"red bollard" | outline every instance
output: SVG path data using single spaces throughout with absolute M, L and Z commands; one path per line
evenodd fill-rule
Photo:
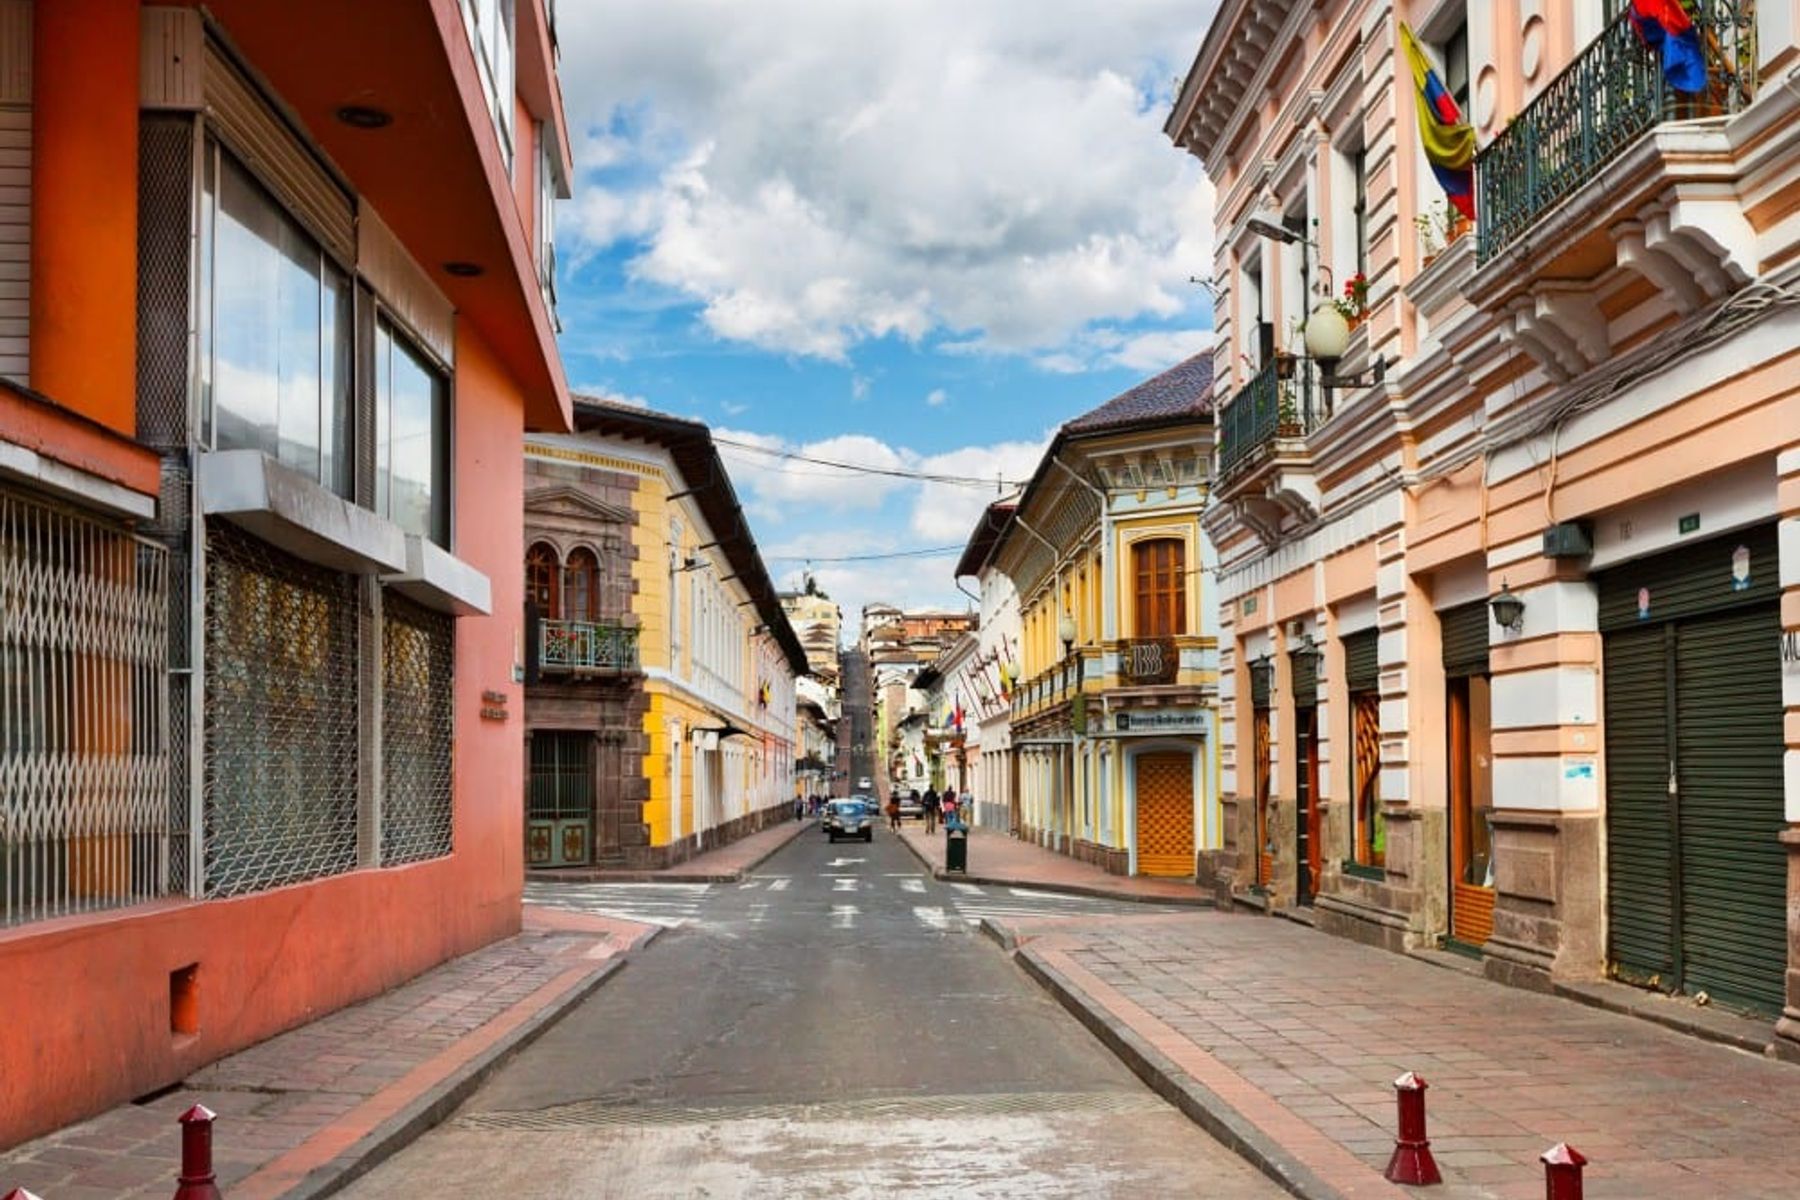
M 41 1200 L 35 1194 L 23 1188 L 14 1188 L 3 1197 L 0 1197 L 0 1200 Z
M 177 1118 L 182 1128 L 182 1163 L 175 1200 L 221 1200 L 221 1193 L 216 1184 L 212 1161 L 212 1136 L 215 1114 L 202 1105 L 196 1104 Z
M 1588 1160 L 1578 1151 L 1566 1143 L 1558 1143 L 1539 1157 L 1545 1166 L 1546 1200 L 1581 1200 L 1583 1194 L 1582 1171 Z
M 1441 1176 L 1429 1147 L 1424 1094 L 1428 1085 L 1424 1079 L 1409 1071 L 1395 1081 L 1397 1096 L 1399 1130 L 1394 1151 L 1385 1172 L 1385 1178 L 1390 1182 L 1417 1186 L 1441 1184 Z

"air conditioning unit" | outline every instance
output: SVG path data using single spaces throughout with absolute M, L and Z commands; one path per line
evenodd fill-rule
M 1543 535 L 1543 556 L 1549 558 L 1578 558 L 1591 556 L 1593 552 L 1592 525 L 1585 521 L 1560 522 L 1545 529 Z

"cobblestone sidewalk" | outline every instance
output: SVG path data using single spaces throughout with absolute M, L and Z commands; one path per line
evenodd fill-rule
M 1394 1078 L 1409 1069 L 1427 1078 L 1431 1143 L 1448 1185 L 1432 1195 L 1536 1200 L 1545 1193 L 1539 1154 L 1560 1140 L 1588 1155 L 1588 1198 L 1800 1197 L 1800 1162 L 1790 1150 L 1800 1134 L 1800 1069 L 1559 998 L 1531 993 L 1312 931 L 1290 922 L 1211 912 L 1046 927 L 1035 937 L 1028 922 L 1012 929 L 1026 967 L 1129 1060 L 1135 1053 L 1205 1108 L 1201 1120 L 1242 1134 L 1251 1155 L 1291 1167 L 1305 1196 L 1403 1196 L 1380 1176 L 1394 1143 Z
M 218 1183 L 233 1200 L 319 1193 L 429 1126 L 492 1066 L 566 1012 L 618 965 L 624 954 L 657 932 L 650 926 L 528 907 L 522 934 L 443 965 L 394 990 L 286 1033 L 206 1067 L 163 1096 L 119 1108 L 20 1146 L 0 1158 L 0 1193 L 22 1186 L 49 1200 L 171 1196 L 179 1162 L 177 1115 L 199 1102 L 219 1114 L 213 1135 Z

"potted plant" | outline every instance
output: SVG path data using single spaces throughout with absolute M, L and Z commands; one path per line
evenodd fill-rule
M 1283 383 L 1280 388 L 1278 403 L 1278 420 L 1277 437 L 1299 437 L 1303 435 L 1292 383 Z
M 1419 233 L 1423 255 L 1423 265 L 1428 266 L 1442 252 L 1471 230 L 1472 222 L 1446 198 L 1431 206 L 1415 217 L 1414 224 Z
M 1334 300 L 1333 304 L 1350 329 L 1354 330 L 1367 316 L 1370 285 L 1365 273 L 1357 272 L 1346 281 L 1342 296 Z

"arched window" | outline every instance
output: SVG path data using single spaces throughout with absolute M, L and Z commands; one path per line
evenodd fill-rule
M 599 619 L 600 604 L 599 587 L 599 565 L 593 552 L 585 548 L 578 548 L 570 553 L 564 573 L 564 588 L 563 595 L 565 619 L 579 621 L 594 621 Z
M 560 590 L 560 565 L 556 551 L 550 545 L 540 542 L 532 545 L 527 551 L 525 579 L 527 601 L 536 606 L 540 618 L 557 619 L 561 614 L 559 610 Z
M 1186 578 L 1184 544 L 1180 539 L 1166 538 L 1137 542 L 1132 548 L 1135 600 L 1135 636 L 1142 638 L 1171 636 L 1185 634 L 1186 598 Z

